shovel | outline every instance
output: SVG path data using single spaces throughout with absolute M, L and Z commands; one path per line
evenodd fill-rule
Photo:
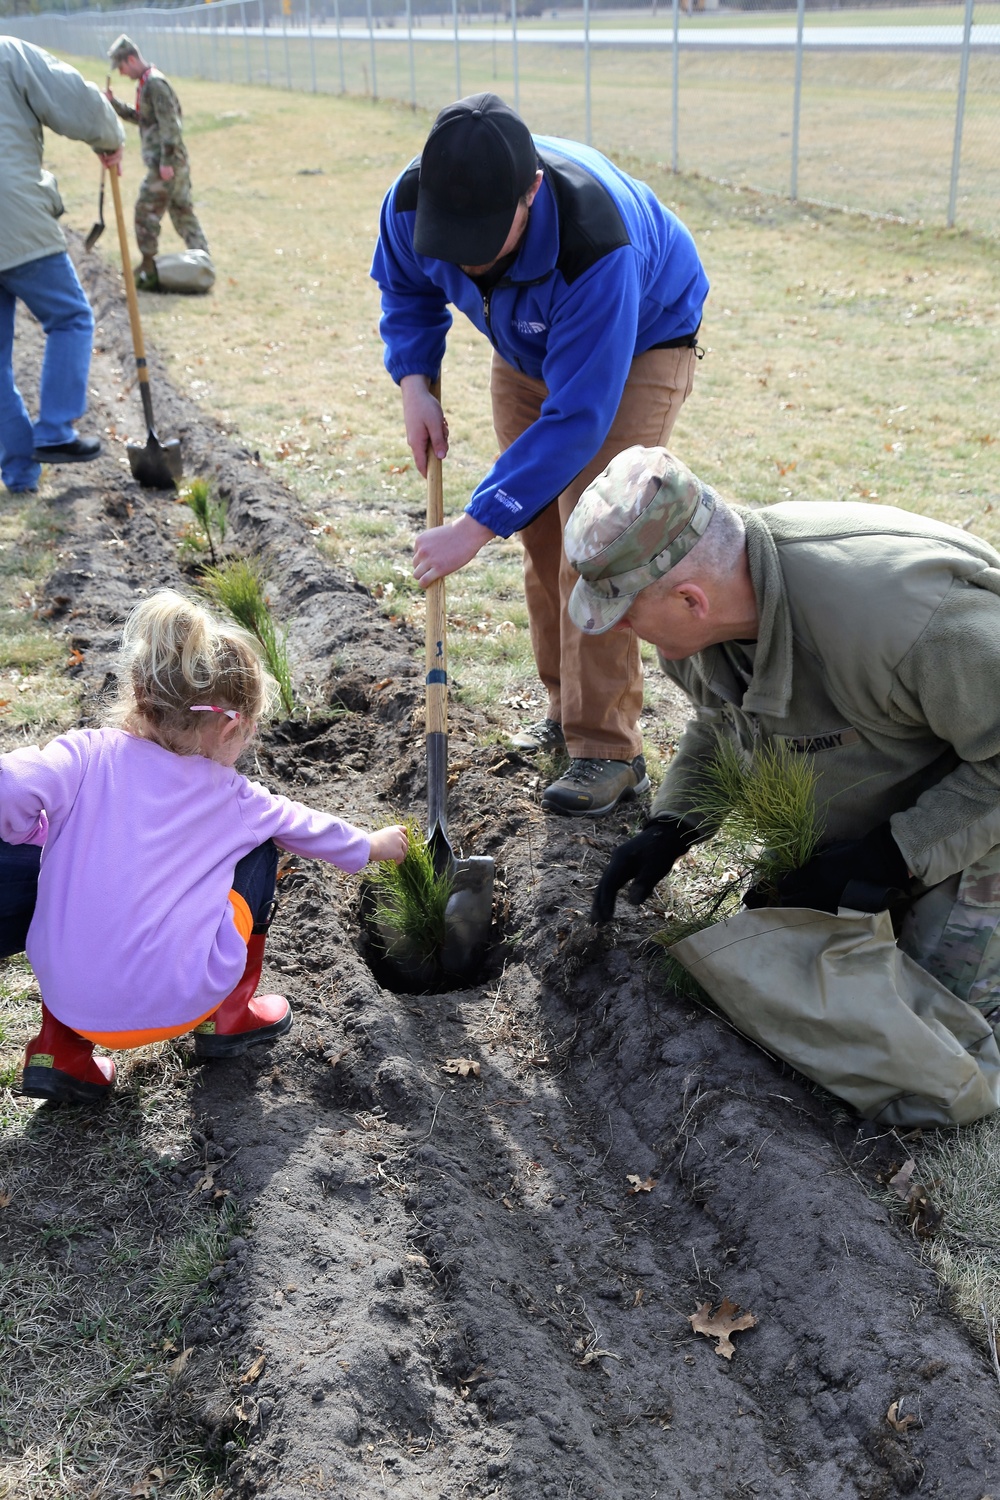
M 495 862 L 491 856 L 456 857 L 447 834 L 447 764 L 448 756 L 445 579 L 437 579 L 426 589 L 426 745 L 428 776 L 428 842 L 436 875 L 450 875 L 452 887 L 445 914 L 445 938 L 439 961 L 444 972 L 459 979 L 468 976 L 478 963 L 488 938 L 492 919 Z M 444 524 L 442 462 L 429 448 L 427 459 L 427 525 L 429 529 Z M 440 381 L 436 379 L 430 390 L 440 400 Z
M 105 229 L 104 214 L 104 198 L 106 170 L 102 162 L 99 193 L 99 214 L 98 219 L 87 234 L 84 245 L 86 251 L 91 251 Z
M 105 229 L 104 212 L 104 198 L 106 169 L 102 161 L 100 177 L 98 221 L 93 225 L 84 242 L 85 251 L 91 251 Z M 106 78 L 105 92 L 109 91 L 112 75 L 108 74 Z
M 127 452 L 133 476 L 145 487 L 174 490 L 182 474 L 182 460 L 179 440 L 173 438 L 161 444 L 155 432 L 148 373 L 133 272 L 123 213 L 117 168 L 111 168 L 110 173 L 121 251 L 122 263 L 141 399 L 147 426 L 147 441 L 144 447 L 134 444 L 127 444 Z

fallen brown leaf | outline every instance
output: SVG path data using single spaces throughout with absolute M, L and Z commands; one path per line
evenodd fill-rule
M 910 1181 L 916 1167 L 916 1161 L 911 1156 L 889 1181 L 889 1185 L 901 1199 L 906 1200 L 910 1188 Z
M 631 1185 L 628 1191 L 629 1195 L 637 1194 L 641 1192 L 651 1192 L 654 1186 L 656 1181 L 652 1176 L 642 1179 L 636 1174 L 628 1174 L 626 1179 Z
M 734 1332 L 744 1331 L 757 1325 L 757 1317 L 749 1312 L 739 1315 L 739 1307 L 725 1296 L 717 1311 L 713 1314 L 710 1302 L 701 1303 L 688 1319 L 694 1331 L 717 1340 L 715 1353 L 728 1360 L 732 1358 L 735 1348 L 730 1337 Z
M 176 1378 L 182 1373 L 186 1365 L 194 1353 L 194 1347 L 188 1347 L 183 1350 L 175 1359 L 171 1361 L 168 1367 L 168 1372 L 171 1378 Z
M 249 1385 L 256 1381 L 262 1373 L 266 1363 L 266 1354 L 261 1354 L 252 1364 L 246 1372 L 240 1378 L 240 1385 Z
M 446 1059 L 443 1065 L 443 1071 L 453 1075 L 458 1075 L 464 1078 L 471 1076 L 478 1078 L 482 1069 L 479 1062 L 469 1058 L 460 1057 Z
M 885 1421 L 898 1433 L 907 1433 L 910 1428 L 918 1423 L 918 1418 L 915 1414 L 909 1413 L 903 1416 L 900 1415 L 900 1400 L 894 1400 L 890 1405 L 886 1413 Z

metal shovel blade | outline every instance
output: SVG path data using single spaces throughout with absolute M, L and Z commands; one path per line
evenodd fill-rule
M 465 859 L 456 859 L 451 892 L 445 910 L 445 937 L 440 956 L 443 971 L 456 978 L 466 978 L 472 974 L 482 959 L 492 922 L 495 868 L 495 861 L 489 856 L 471 856 Z
M 144 488 L 174 490 L 183 473 L 183 466 L 180 441 L 174 438 L 162 443 L 150 428 L 145 446 L 127 444 L 127 451 L 132 474 Z
M 102 164 L 99 194 L 99 214 L 98 221 L 93 225 L 84 242 L 85 251 L 91 251 L 103 232 L 105 227 L 103 207 L 104 203 L 104 193 L 105 169 Z
M 488 856 L 456 857 L 441 818 L 437 815 L 427 837 L 436 876 L 448 876 L 451 882 L 451 890 L 445 910 L 445 937 L 438 957 L 442 970 L 451 977 L 461 979 L 469 977 L 477 967 L 484 953 L 492 923 L 495 865 L 493 858 Z M 428 762 L 436 760 L 432 751 Z

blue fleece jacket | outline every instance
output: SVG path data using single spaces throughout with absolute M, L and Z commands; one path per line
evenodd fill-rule
M 496 461 L 475 490 L 466 509 L 476 520 L 504 537 L 525 526 L 568 485 L 601 447 L 617 411 L 633 357 L 657 345 L 695 334 L 709 286 L 689 230 L 657 200 L 650 187 L 626 175 L 595 150 L 563 139 L 534 137 L 544 175 L 516 259 L 502 279 L 485 295 L 457 265 L 415 254 L 413 243 L 419 161 L 411 164 L 385 196 L 371 275 L 380 286 L 386 369 L 397 383 L 408 374 L 437 375 L 452 319 L 449 303 L 462 310 L 513 368 L 545 382 L 548 392 L 539 417 Z

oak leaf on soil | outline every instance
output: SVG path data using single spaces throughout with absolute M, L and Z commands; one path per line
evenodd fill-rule
M 717 1340 L 715 1353 L 729 1361 L 736 1350 L 730 1336 L 736 1332 L 744 1331 L 757 1325 L 757 1317 L 749 1312 L 740 1314 L 739 1307 L 725 1296 L 717 1311 L 713 1313 L 710 1301 L 699 1304 L 694 1314 L 688 1316 L 688 1320 L 695 1332 Z

